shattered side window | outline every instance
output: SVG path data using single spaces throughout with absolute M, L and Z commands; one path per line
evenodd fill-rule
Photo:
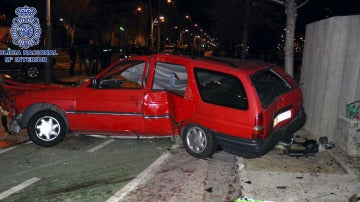
M 195 75 L 197 84 L 201 97 L 204 101 L 209 103 L 228 107 L 233 108 L 244 110 L 248 109 L 248 100 L 242 82 L 235 76 L 219 72 L 197 68 L 195 70 Z
M 188 81 L 188 75 L 185 66 L 177 64 L 174 64 L 158 62 L 156 64 L 153 84 L 152 85 L 152 90 L 165 90 L 171 92 L 172 92 L 181 96 L 184 96 Z
M 99 82 L 98 88 L 107 89 L 143 89 L 144 87 L 142 82 L 142 78 L 144 73 L 145 63 L 145 61 L 125 61 L 127 62 L 120 63 L 112 68 L 110 69 L 98 79 L 98 84 Z
M 263 71 L 258 72 L 251 76 L 251 79 L 256 89 L 260 99 L 264 108 L 267 108 L 278 96 L 287 92 L 291 90 L 292 88 L 288 81 L 273 70 L 272 69 L 268 69 Z

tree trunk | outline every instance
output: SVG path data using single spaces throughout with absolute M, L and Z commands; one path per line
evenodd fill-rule
M 112 39 L 114 31 L 114 29 L 111 29 L 110 33 L 110 37 L 108 43 L 111 48 L 112 43 Z
M 284 51 L 285 53 L 285 70 L 290 76 L 294 77 L 294 43 L 295 29 L 295 25 L 297 14 L 297 10 L 295 0 L 287 0 L 285 3 L 285 12 L 287 16 L 286 29 L 286 35 Z
M 249 0 L 245 0 L 245 6 L 244 21 L 244 25 L 242 39 L 242 47 L 241 58 L 244 59 L 246 58 L 247 54 L 248 37 L 248 33 L 249 29 L 248 30 L 249 20 Z
M 70 30 L 70 35 L 71 37 L 70 42 L 70 46 L 72 46 L 74 44 L 75 40 L 75 32 L 76 28 L 74 24 Z

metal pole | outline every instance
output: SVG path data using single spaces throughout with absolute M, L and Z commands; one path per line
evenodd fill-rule
M 52 1 L 48 0 L 46 2 L 46 47 L 48 50 L 52 49 L 52 36 L 51 19 L 51 11 L 50 13 L 51 7 L 51 2 Z M 53 65 L 52 58 L 51 56 L 47 56 L 47 62 L 45 66 L 45 72 L 44 70 L 45 80 L 45 84 L 49 84 L 51 83 L 52 67 Z
M 160 22 L 159 20 L 158 27 L 158 37 L 157 48 L 157 52 L 161 51 L 160 50 L 160 43 L 161 37 L 160 33 L 161 35 L 160 30 Z
M 153 38 L 154 30 L 154 21 L 151 21 L 151 31 L 150 36 L 151 40 L 150 47 L 151 51 L 153 51 L 154 43 L 154 36 Z
M 153 31 L 154 27 L 154 23 L 152 9 L 151 0 L 148 0 L 149 7 L 150 17 L 150 27 L 151 25 L 150 38 L 151 42 L 150 43 L 150 47 L 151 51 L 153 51 L 153 47 L 154 45 L 153 41 L 154 41 L 153 35 L 154 29 Z

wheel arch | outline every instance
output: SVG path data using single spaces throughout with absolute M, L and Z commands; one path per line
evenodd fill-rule
M 22 115 L 21 117 L 21 121 L 20 123 L 21 127 L 26 127 L 31 117 L 35 114 L 41 111 L 53 111 L 57 113 L 64 119 L 67 130 L 69 128 L 69 124 L 65 113 L 61 108 L 51 103 L 37 103 L 30 106 L 24 110 Z
M 186 120 L 182 122 L 181 123 L 181 124 L 179 128 L 180 128 L 179 133 L 180 131 L 179 136 L 182 137 L 184 132 L 184 131 L 188 126 L 193 125 L 201 127 L 206 129 L 210 131 L 211 133 L 212 131 L 212 130 L 199 123 L 195 122 L 194 122 L 191 120 Z

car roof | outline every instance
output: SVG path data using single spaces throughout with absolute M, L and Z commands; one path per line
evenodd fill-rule
M 217 57 L 192 56 L 188 55 L 167 54 L 165 53 L 158 53 L 147 57 L 164 58 L 168 58 L 175 61 L 178 59 L 179 60 L 193 60 L 190 62 L 194 62 L 196 66 L 203 67 L 210 66 L 215 67 L 213 66 L 218 66 L 225 69 L 233 69 L 231 70 L 237 69 L 246 74 L 252 74 L 260 70 L 266 69 L 272 66 L 274 66 L 273 64 L 260 61 L 252 60 L 244 60 L 235 58 Z M 131 58 L 136 60 L 136 57 Z

